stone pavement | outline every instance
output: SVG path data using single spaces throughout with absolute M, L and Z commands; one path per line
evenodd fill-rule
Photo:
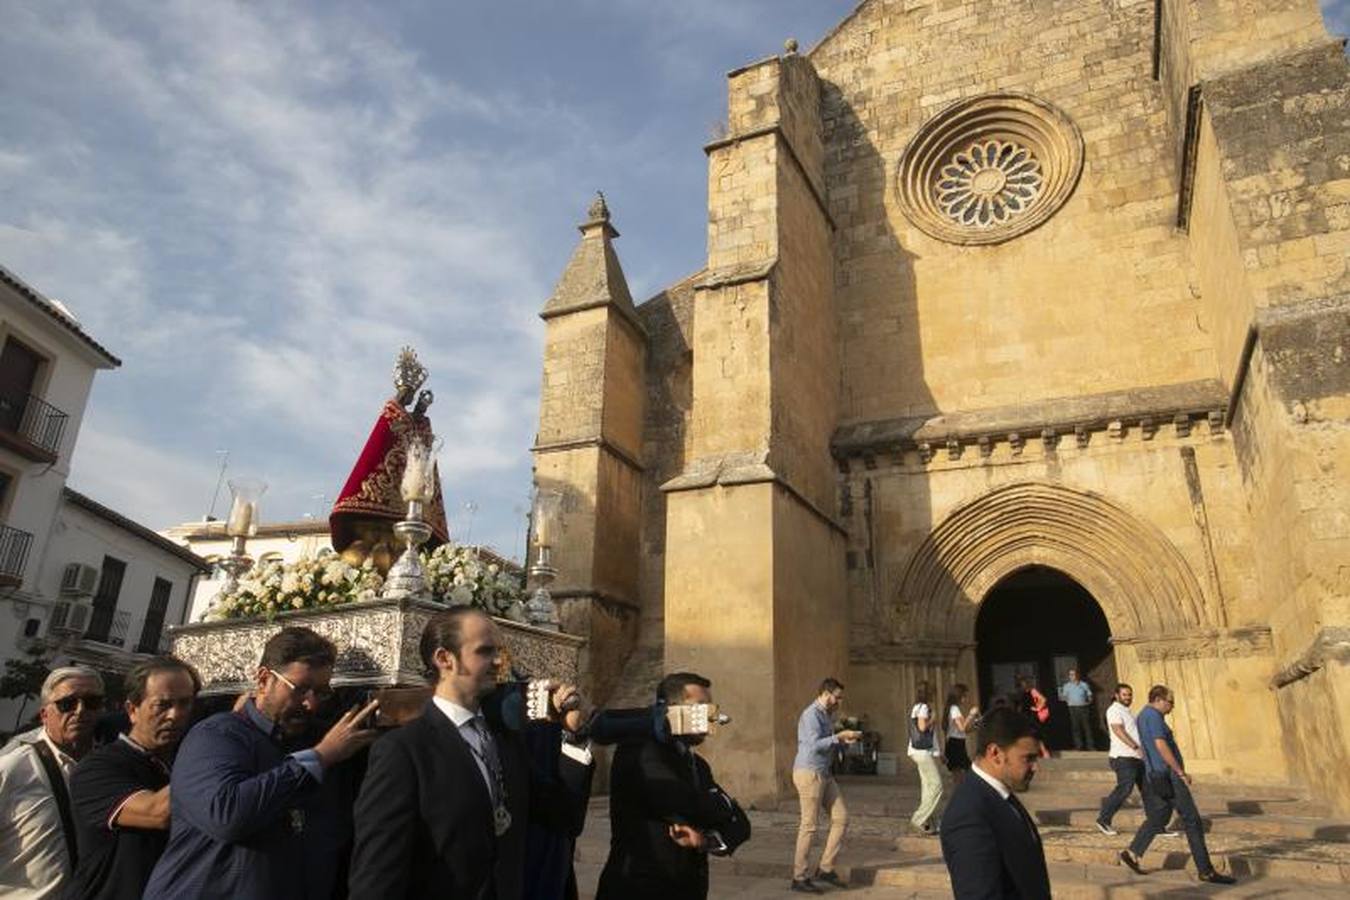
M 1207 842 L 1217 867 L 1238 876 L 1239 884 L 1228 889 L 1197 883 L 1184 837 L 1157 839 L 1144 860 L 1150 874 L 1138 876 L 1117 863 L 1116 854 L 1127 845 L 1142 815 L 1136 801 L 1116 816 L 1117 838 L 1100 835 L 1092 825 L 1100 799 L 1114 781 L 1102 754 L 1081 754 L 1048 762 L 1023 800 L 1040 823 L 1055 896 L 1075 900 L 1202 897 L 1341 898 L 1350 894 L 1350 821 L 1330 819 L 1325 808 L 1296 789 L 1197 783 L 1196 797 L 1207 827 Z M 847 893 L 856 898 L 935 898 L 951 896 L 938 841 L 912 833 L 906 817 L 917 801 L 917 786 L 908 778 L 841 778 L 852 817 L 840 871 L 855 885 Z M 731 858 L 712 860 L 712 898 L 757 898 L 786 896 L 796 824 L 796 800 L 789 796 L 773 809 L 751 811 L 755 837 Z M 591 897 L 608 850 L 609 830 L 606 799 L 597 797 L 576 854 L 582 897 Z

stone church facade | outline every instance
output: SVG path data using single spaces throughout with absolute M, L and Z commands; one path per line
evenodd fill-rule
M 748 801 L 787 787 L 798 713 L 825 674 L 847 683 L 846 707 L 882 734 L 882 750 L 902 753 L 916 682 L 970 684 L 983 704 L 1019 672 L 1052 689 L 1066 664 L 1078 664 L 1100 689 L 1167 682 L 1179 695 L 1174 724 L 1191 769 L 1202 776 L 1305 785 L 1350 810 L 1350 399 L 1350 85 L 1342 44 L 1326 34 L 1316 0 L 867 0 L 808 52 L 788 51 L 729 73 L 727 135 L 708 144 L 708 256 L 700 271 L 638 305 L 628 293 L 603 198 L 592 205 L 578 248 L 544 310 L 546 344 L 535 478 L 564 494 L 557 583 L 565 629 L 588 636 L 591 690 L 612 702 L 644 700 L 660 671 L 699 670 L 734 721 L 707 745 L 722 780 Z

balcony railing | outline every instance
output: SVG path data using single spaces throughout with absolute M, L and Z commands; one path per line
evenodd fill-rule
M 68 414 L 34 395 L 0 396 L 0 431 L 19 440 L 7 442 L 19 444 L 14 449 L 22 451 L 25 444 L 31 449 L 24 455 L 32 456 L 36 450 L 40 458 L 50 457 L 53 461 L 59 455 L 64 432 L 69 418 Z
M 15 586 L 21 585 L 33 537 L 30 533 L 0 524 L 0 585 Z
M 96 608 L 94 618 L 89 629 L 84 635 L 84 639 L 116 647 L 125 647 L 131 623 L 131 610 L 116 610 L 112 612 L 110 619 L 101 617 Z M 105 634 L 103 628 L 103 622 L 107 622 Z

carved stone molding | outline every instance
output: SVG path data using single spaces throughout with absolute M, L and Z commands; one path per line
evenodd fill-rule
M 899 642 L 878 644 L 852 648 L 850 655 L 850 663 L 856 665 L 891 663 L 902 663 L 951 667 L 955 666 L 961 653 L 975 648 L 975 642 L 935 640 L 904 640 Z
M 1063 111 L 1043 100 L 1024 93 L 1004 92 L 963 99 L 948 106 L 920 128 L 904 151 L 896 173 L 897 200 L 902 211 L 912 223 L 931 237 L 955 244 L 974 245 L 1002 243 L 1042 224 L 1067 201 L 1078 181 L 1083 165 L 1084 141 L 1077 127 Z
M 1249 626 L 1240 628 L 1193 631 L 1172 635 L 1145 635 L 1112 638 L 1112 644 L 1133 646 L 1140 661 L 1149 662 L 1183 659 L 1265 656 L 1272 654 L 1271 633 L 1268 626 Z
M 438 604 L 419 601 L 383 599 L 330 608 L 284 613 L 271 622 L 260 619 L 230 620 L 171 627 L 172 653 L 195 665 L 203 681 L 202 695 L 237 694 L 252 684 L 265 642 L 284 626 L 305 626 L 334 641 L 338 654 L 332 682 L 334 686 L 420 686 L 425 684 L 418 646 L 421 632 L 430 616 L 445 608 Z M 584 639 L 495 618 L 504 640 L 511 665 L 525 673 L 576 681 Z
M 1270 685 L 1272 689 L 1278 690 L 1309 676 L 1322 668 L 1329 662 L 1339 662 L 1350 663 L 1350 627 L 1331 627 L 1321 629 L 1308 646 L 1295 660 L 1281 669 L 1271 680 Z

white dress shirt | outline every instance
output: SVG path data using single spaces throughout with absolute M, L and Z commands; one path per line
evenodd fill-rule
M 15 737 L 0 752 L 0 895 L 9 900 L 37 900 L 60 897 L 73 874 L 58 806 L 46 773 L 33 745 L 40 740 L 50 748 L 66 781 L 77 762 L 57 747 L 47 736 L 44 729 L 38 728 Z
M 998 779 L 981 770 L 978 760 L 972 764 L 972 772 L 996 790 L 1002 800 L 1008 800 L 1010 793 L 1009 789 Z

